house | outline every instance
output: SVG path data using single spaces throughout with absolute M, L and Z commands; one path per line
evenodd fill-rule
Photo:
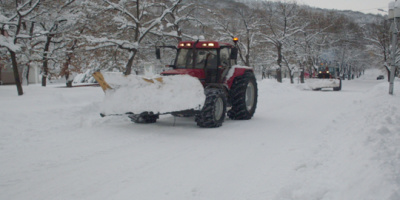
M 13 70 L 11 64 L 8 64 L 0 63 L 0 85 L 5 84 L 15 84 L 15 82 Z M 29 80 L 29 84 L 35 84 L 40 83 L 40 71 L 39 67 L 35 66 L 31 66 L 29 71 L 29 75 L 28 80 Z M 22 77 L 27 73 L 27 69 L 26 65 L 25 67 L 19 67 L 19 75 L 20 79 L 22 82 L 26 81 L 26 77 Z

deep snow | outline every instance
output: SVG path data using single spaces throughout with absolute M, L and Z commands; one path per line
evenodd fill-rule
M 175 118 L 169 115 L 162 115 L 156 124 L 133 124 L 127 117 L 100 117 L 99 112 L 104 95 L 100 87 L 62 88 L 55 86 L 44 87 L 33 85 L 24 87 L 24 96 L 18 96 L 14 86 L 0 86 L 0 121 L 2 125 L 0 132 L 0 199 L 24 200 L 29 199 L 94 199 L 169 199 L 173 200 L 182 199 L 246 199 L 347 200 L 364 199 L 396 200 L 400 198 L 400 82 L 396 80 L 394 96 L 388 95 L 388 84 L 386 80 L 376 80 L 377 71 L 367 71 L 366 75 L 357 80 L 343 81 L 343 91 L 335 92 L 330 89 L 319 91 L 305 90 L 305 85 L 284 83 L 280 84 L 272 80 L 259 81 L 259 102 L 254 118 L 247 121 L 226 120 L 222 127 L 214 129 L 197 128 L 193 118 Z

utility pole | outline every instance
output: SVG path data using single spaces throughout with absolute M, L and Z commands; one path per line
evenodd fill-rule
M 397 37 L 398 31 L 397 26 L 395 18 L 394 21 L 392 24 L 392 45 L 391 60 L 390 79 L 389 94 L 393 95 L 394 83 L 395 74 L 396 64 L 396 59 L 397 41 Z
M 389 5 L 389 20 L 392 20 L 392 24 L 390 30 L 392 33 L 392 39 L 391 58 L 391 62 L 390 77 L 389 94 L 393 96 L 394 82 L 396 67 L 396 61 L 397 41 L 397 35 L 399 31 L 398 30 L 396 22 L 396 18 L 400 17 L 400 4 L 396 1 L 394 2 L 390 2 Z

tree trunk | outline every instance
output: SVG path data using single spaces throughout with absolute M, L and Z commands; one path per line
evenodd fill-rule
M 288 68 L 290 80 L 290 84 L 294 84 L 292 71 L 288 65 L 287 69 Z
M 250 54 L 251 48 L 250 44 L 251 42 L 249 37 L 247 37 L 247 53 L 245 57 L 246 61 L 245 65 L 250 67 Z M 249 35 L 249 33 L 246 34 Z M 248 30 L 247 32 L 249 32 Z
M 46 87 L 47 82 L 46 81 L 48 73 L 48 65 L 47 61 L 44 61 L 43 64 L 42 80 L 42 86 L 45 87 Z
M 249 66 L 250 68 L 250 57 L 249 52 L 248 55 L 247 53 L 245 57 L 246 61 L 245 66 Z
M 72 56 L 71 54 L 73 53 L 66 53 L 67 60 L 66 58 L 66 60 L 64 64 L 63 62 L 63 66 L 61 70 L 61 76 L 65 76 L 66 82 L 70 81 L 69 80 L 69 74 L 70 76 L 69 66 L 71 62 Z
M 347 72 L 345 67 L 343 67 L 343 75 L 342 80 L 346 80 L 346 72 Z
M 281 66 L 282 60 L 282 49 L 281 45 L 278 45 L 277 47 L 276 45 L 278 57 L 277 62 L 278 66 L 281 68 L 283 67 Z
M 61 76 L 65 76 L 66 82 L 66 86 L 68 87 L 72 87 L 72 80 L 69 80 L 69 74 L 70 76 L 69 67 L 71 58 L 69 54 L 67 54 L 67 59 L 65 63 L 64 62 L 63 67 L 61 71 Z
M 16 56 L 15 52 L 14 52 L 10 50 L 9 50 L 11 57 L 13 69 L 15 82 L 16 83 L 17 91 L 19 96 L 23 95 L 23 91 L 19 75 L 18 66 L 16 58 Z
M 277 81 L 280 83 L 282 83 L 282 80 L 281 69 L 277 69 L 276 71 Z
M 27 64 L 27 70 L 26 75 L 25 79 L 26 77 L 26 81 L 27 83 L 25 84 L 29 85 L 29 78 L 30 68 L 30 64 Z
M 3 84 L 2 79 L 2 66 L 0 64 L 0 85 L 2 85 Z
M 46 82 L 48 74 L 48 54 L 52 37 L 53 37 L 52 35 L 48 35 L 47 38 L 45 45 L 43 56 L 43 67 L 42 82 L 42 86 L 44 87 L 46 86 Z
M 389 68 L 385 66 L 385 68 L 387 71 L 387 81 L 390 82 L 390 69 Z
M 294 84 L 293 75 L 292 74 L 290 74 L 290 80 L 291 80 L 291 84 Z M 290 72 L 291 73 L 291 72 Z
M 294 84 L 293 76 L 292 71 L 288 65 L 287 63 L 287 67 L 289 74 L 291 84 Z
M 282 46 L 280 43 L 276 45 L 278 58 L 277 61 L 277 65 L 278 63 L 279 68 L 277 72 L 277 78 L 279 79 L 277 79 L 279 83 L 282 83 L 282 73 L 281 75 L 282 69 Z
M 125 75 L 129 75 L 131 74 L 133 62 L 137 51 L 136 49 L 132 49 L 128 51 L 130 51 L 130 56 L 128 61 L 126 65 L 126 68 Z
M 300 77 L 300 83 L 304 83 L 304 72 L 305 68 L 304 70 L 304 65 L 303 65 L 300 63 L 299 65 L 301 70 Z

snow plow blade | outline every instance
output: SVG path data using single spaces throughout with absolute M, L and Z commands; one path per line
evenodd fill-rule
M 92 74 L 94 75 L 93 76 L 99 84 L 103 90 L 104 91 L 109 90 L 107 89 L 112 89 L 110 85 L 106 82 L 102 73 L 100 72 L 96 72 Z M 156 83 L 153 81 L 157 81 L 162 83 L 163 81 L 162 77 L 160 77 L 152 79 L 142 77 L 143 80 L 150 83 Z
M 155 115 L 166 114 L 188 110 L 200 110 L 205 102 L 204 88 L 198 79 L 188 75 L 184 75 L 145 77 L 134 75 L 124 75 L 121 73 L 106 73 L 96 72 L 93 75 L 105 93 L 104 101 L 100 104 L 101 110 L 101 116 L 118 115 L 133 115 L 145 113 L 151 113 Z
M 91 75 L 96 79 L 96 80 L 99 84 L 101 88 L 102 88 L 104 92 L 109 89 L 112 89 L 107 83 L 104 79 L 104 77 L 101 72 L 96 72 Z
M 333 88 L 337 90 L 339 89 L 337 88 L 341 88 L 341 80 L 339 79 L 327 79 L 313 78 L 309 78 L 311 79 L 306 79 L 305 82 L 309 88 L 310 88 L 313 90 L 318 90 L 324 88 Z

